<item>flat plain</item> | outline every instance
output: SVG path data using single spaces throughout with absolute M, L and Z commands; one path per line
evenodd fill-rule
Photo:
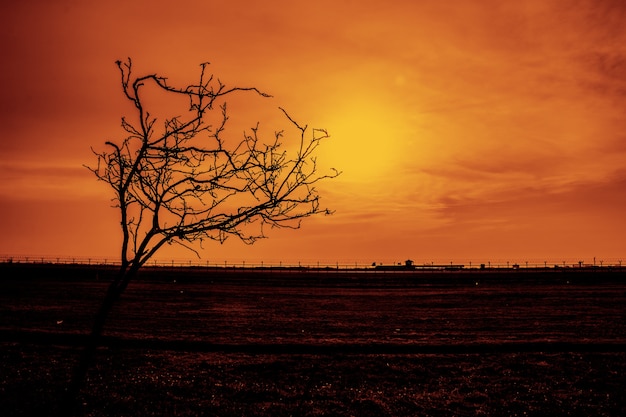
M 465 415 L 514 416 L 626 416 L 626 269 L 534 269 L 530 270 L 398 271 L 310 269 L 146 268 L 129 287 L 109 318 L 102 344 L 80 398 L 84 416 L 454 416 Z M 0 283 L 0 408 L 5 416 L 51 415 L 57 406 L 114 268 L 105 266 L 26 264 L 2 264 Z

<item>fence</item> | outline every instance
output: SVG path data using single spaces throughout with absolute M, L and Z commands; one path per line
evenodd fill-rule
M 514 261 L 492 260 L 438 261 L 393 262 L 379 263 L 356 262 L 300 261 L 248 261 L 185 259 L 173 259 L 169 260 L 157 259 L 149 261 L 145 266 L 168 267 L 240 268 L 259 269 L 265 268 L 280 269 L 292 269 L 296 268 L 309 269 L 344 270 L 369 270 L 389 272 L 397 271 L 430 270 L 502 270 L 564 268 L 622 268 L 622 260 L 613 258 L 604 259 L 594 258 L 590 261 L 574 260 L 548 260 Z M 27 256 L 0 255 L 0 263 L 24 263 L 94 265 L 120 265 L 120 261 L 112 258 L 95 257 Z

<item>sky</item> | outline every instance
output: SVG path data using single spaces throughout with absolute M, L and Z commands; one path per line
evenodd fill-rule
M 267 238 L 249 246 L 230 238 L 223 244 L 205 244 L 200 253 L 202 262 L 362 264 L 401 262 L 537 262 L 616 262 L 626 259 L 626 47 L 626 3 L 620 0 L 422 1 L 325 0 L 313 1 L 112 0 L 100 2 L 30 0 L 0 4 L 0 37 L 3 55 L 0 83 L 0 256 L 118 258 L 121 236 L 118 211 L 111 207 L 112 191 L 83 166 L 95 162 L 91 149 L 102 150 L 106 140 L 122 140 L 121 117 L 134 114 L 122 94 L 116 60 L 132 57 L 136 73 L 167 75 L 172 84 L 186 85 L 195 81 L 202 62 L 211 62 L 210 71 L 228 85 L 253 86 L 273 96 L 239 107 L 244 116 L 268 126 L 277 123 L 273 111 L 282 105 L 300 123 L 327 129 L 331 137 L 318 150 L 321 169 L 338 168 L 342 175 L 319 185 L 323 205 L 335 210 L 333 215 L 306 218 L 299 230 L 268 230 Z M 157 259 L 196 259 L 194 253 L 167 246 Z

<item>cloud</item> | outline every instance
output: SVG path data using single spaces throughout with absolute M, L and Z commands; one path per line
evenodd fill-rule
M 0 196 L 17 200 L 30 200 L 47 201 L 72 200 L 86 198 L 97 198 L 106 195 L 106 189 L 98 184 L 95 177 L 84 167 L 79 164 L 71 165 L 66 165 L 62 163 L 58 165 L 49 165 L 33 163 L 0 163 Z

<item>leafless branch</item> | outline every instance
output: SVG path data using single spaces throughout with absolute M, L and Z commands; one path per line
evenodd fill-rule
M 297 133 L 288 135 L 281 129 L 271 138 L 261 138 L 258 123 L 238 140 L 225 139 L 228 116 L 226 98 L 240 93 L 251 93 L 263 97 L 271 97 L 254 87 L 228 87 L 208 71 L 208 63 L 202 63 L 198 82 L 181 88 L 169 84 L 167 78 L 152 74 L 134 77 L 132 71 L 132 60 L 116 62 L 121 75 L 121 86 L 126 97 L 134 103 L 137 113 L 134 122 L 122 117 L 122 128 L 129 135 L 118 144 L 107 140 L 110 151 L 96 152 L 97 166 L 89 169 L 101 180 L 108 183 L 115 192 L 114 205 L 121 211 L 122 243 L 122 264 L 128 269 L 141 267 L 164 244 L 179 244 L 199 255 L 192 243 L 206 240 L 225 241 L 228 236 L 235 236 L 249 244 L 264 236 L 264 226 L 298 228 L 303 218 L 318 214 L 331 214 L 331 210 L 320 207 L 320 198 L 315 186 L 319 181 L 336 177 L 340 173 L 335 170 L 325 174 L 318 174 L 315 152 L 321 141 L 330 137 L 324 129 L 308 130 L 308 125 L 300 125 L 284 108 L 278 107 Z M 162 119 L 157 130 L 158 119 L 144 107 L 141 92 L 147 87 L 160 89 L 165 94 L 186 96 L 190 107 L 180 114 Z M 214 124 L 207 123 L 206 115 L 218 111 Z

